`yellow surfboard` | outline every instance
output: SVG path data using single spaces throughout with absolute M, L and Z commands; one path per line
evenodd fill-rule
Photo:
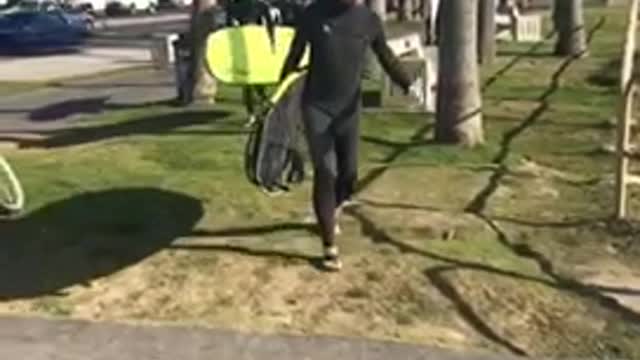
M 206 61 L 213 76 L 221 82 L 236 85 L 266 85 L 278 83 L 281 71 L 289 51 L 295 32 L 294 28 L 279 26 L 275 28 L 275 46 L 272 46 L 268 33 L 265 27 L 261 25 L 244 25 L 244 26 L 224 28 L 213 33 L 207 38 Z M 309 52 L 308 46 L 299 66 L 302 67 L 308 64 Z

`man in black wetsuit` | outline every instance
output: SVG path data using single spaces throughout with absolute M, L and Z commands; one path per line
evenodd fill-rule
M 306 135 L 314 168 L 313 201 L 314 209 L 320 228 L 324 249 L 323 264 L 330 270 L 339 270 L 341 266 L 334 240 L 336 229 L 336 218 L 342 208 L 352 197 L 357 179 L 357 165 L 361 95 L 361 81 L 367 48 L 371 46 L 383 67 L 395 83 L 408 93 L 412 81 L 387 45 L 383 25 L 379 17 L 364 5 L 355 0 L 317 0 L 304 10 L 296 27 L 296 34 L 281 75 L 282 80 L 298 66 L 306 45 L 310 44 L 310 63 L 303 98 L 303 111 Z

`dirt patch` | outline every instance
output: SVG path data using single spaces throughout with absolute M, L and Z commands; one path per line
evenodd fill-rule
M 385 230 L 400 238 L 404 241 L 413 242 L 438 241 L 467 240 L 477 237 L 493 237 L 493 234 L 483 221 L 473 215 L 450 211 L 441 211 L 426 209 L 402 209 L 384 208 L 384 203 L 372 201 L 365 201 L 364 204 L 370 204 L 371 208 L 365 205 L 360 211 L 378 224 L 381 219 L 385 219 Z
M 431 277 L 436 285 L 448 293 L 451 300 L 460 310 L 461 315 L 472 323 L 479 332 L 517 353 L 527 354 L 531 356 L 540 356 L 559 353 L 579 347 L 580 343 L 600 332 L 605 327 L 605 322 L 593 316 L 588 307 L 576 297 L 564 292 L 538 284 L 523 284 L 522 280 L 464 270 L 455 270 L 448 273 L 432 273 Z
M 249 258 L 237 255 L 194 254 L 186 251 L 161 253 L 146 261 L 107 278 L 94 281 L 90 287 L 74 287 L 67 290 L 63 313 L 57 309 L 63 303 L 51 304 L 52 300 L 35 306 L 33 301 L 14 301 L 1 304 L 0 312 L 41 312 L 96 320 L 175 321 L 247 331 L 358 336 L 405 341 L 461 349 L 480 346 L 484 343 L 462 322 L 452 321 L 447 314 L 445 303 L 428 285 L 414 261 L 403 261 L 372 252 L 359 256 L 349 256 L 346 260 L 349 265 L 343 274 L 327 275 L 305 265 L 274 258 Z
M 546 179 L 547 180 L 557 180 L 572 183 L 579 183 L 589 181 L 591 178 L 585 176 L 580 174 L 575 174 L 538 163 L 529 159 L 525 158 L 516 166 L 511 169 L 510 173 L 515 176 Z
M 614 299 L 621 305 L 640 314 L 640 270 L 636 269 L 632 269 L 618 262 L 611 261 L 602 261 L 594 262 L 580 267 L 576 270 L 582 274 L 582 282 L 586 284 L 590 287 L 599 289 L 602 294 Z
M 475 193 L 484 187 L 491 172 L 457 167 L 427 166 L 389 169 L 361 194 L 358 214 L 345 214 L 340 242 L 346 267 L 341 274 L 325 274 L 310 265 L 310 258 L 321 253 L 317 236 L 300 229 L 242 234 L 242 228 L 262 228 L 255 223 L 237 225 L 241 231 L 231 231 L 222 236 L 184 237 L 141 261 L 83 284 L 62 289 L 58 295 L 2 302 L 0 313 L 33 313 L 99 320 L 193 324 L 246 331 L 355 336 L 401 341 L 459 349 L 489 349 L 501 352 L 536 354 L 577 353 L 591 349 L 583 340 L 595 337 L 611 321 L 607 315 L 590 310 L 590 302 L 549 284 L 550 279 L 531 258 L 521 257 L 499 241 L 499 234 L 478 216 L 461 211 Z M 506 177 L 492 196 L 493 208 L 529 221 L 548 210 L 550 218 L 557 218 L 572 174 L 538 164 L 527 164 Z M 536 229 L 513 227 L 504 231 L 515 239 L 531 241 L 550 254 L 550 261 L 561 264 L 565 249 L 576 249 L 587 230 Z M 305 208 L 301 199 L 307 196 L 301 192 L 272 206 L 264 205 L 263 213 Z M 220 217 L 212 214 L 200 221 L 198 227 L 222 227 Z M 559 197 L 525 190 L 542 187 L 558 189 Z M 505 193 L 512 190 L 513 202 L 505 202 Z M 454 270 L 434 272 L 439 266 Z M 574 258 L 568 257 L 567 267 L 572 267 Z
M 2 302 L 0 312 L 40 313 L 98 320 L 181 323 L 256 332 L 358 336 L 439 346 L 456 349 L 490 349 L 494 351 L 540 355 L 586 351 L 584 342 L 602 332 L 609 319 L 601 313 L 592 311 L 588 301 L 548 283 L 552 280 L 539 270 L 535 262 L 519 256 L 498 242 L 497 234 L 477 216 L 453 210 L 442 210 L 429 204 L 446 205 L 447 193 L 401 191 L 397 184 L 427 182 L 445 170 L 429 169 L 420 171 L 423 176 L 408 179 L 393 171 L 379 178 L 388 191 L 373 185 L 363 196 L 358 216 L 346 214 L 345 231 L 339 240 L 345 252 L 346 269 L 338 274 L 325 274 L 312 267 L 307 257 L 319 254 L 319 241 L 314 235 L 299 233 L 268 237 L 183 238 L 173 243 L 183 246 L 178 250 L 163 250 L 121 271 L 61 291 L 61 295 Z M 480 185 L 487 174 L 448 169 L 455 172 L 475 175 L 455 179 L 466 184 Z M 450 196 L 461 204 L 464 196 L 456 193 Z M 547 241 L 548 233 L 539 233 Z

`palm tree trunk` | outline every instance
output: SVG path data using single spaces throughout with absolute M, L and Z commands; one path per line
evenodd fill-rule
M 484 139 L 481 108 L 482 102 L 480 94 L 477 58 L 477 26 L 478 0 L 446 0 L 442 2 L 441 13 L 442 28 L 439 55 L 439 65 L 436 128 L 435 137 L 436 141 L 443 143 L 454 143 L 472 146 L 483 143 Z
M 397 3 L 397 8 L 398 20 L 402 22 L 406 21 L 411 19 L 412 5 L 412 0 L 398 0 Z
M 192 98 L 196 100 L 205 100 L 213 101 L 217 92 L 217 85 L 215 80 L 211 75 L 206 68 L 205 60 L 206 48 L 206 41 L 211 25 L 212 17 L 211 13 L 213 8 L 216 4 L 216 0 L 194 0 L 192 9 L 190 26 L 191 48 L 192 60 L 189 73 L 192 83 Z
M 480 0 L 479 3 L 478 50 L 478 58 L 480 64 L 491 64 L 495 60 L 496 52 L 496 33 L 495 12 L 496 4 L 495 0 Z
M 553 22 L 558 35 L 555 50 L 555 54 L 559 56 L 584 56 L 587 50 L 586 35 L 584 24 L 583 7 L 583 0 L 556 0 L 554 3 Z

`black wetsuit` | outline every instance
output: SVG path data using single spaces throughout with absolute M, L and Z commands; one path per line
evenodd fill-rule
M 306 45 L 310 44 L 311 56 L 303 99 L 305 130 L 314 167 L 314 207 L 325 246 L 333 245 L 335 222 L 335 209 L 352 196 L 357 178 L 357 157 L 361 95 L 361 81 L 365 63 L 365 51 L 371 47 L 385 70 L 395 82 L 407 91 L 411 83 L 411 79 L 387 45 L 383 25 L 379 17 L 364 5 L 347 3 L 339 0 L 318 0 L 305 9 L 299 19 L 294 40 L 282 72 L 282 78 L 297 68 Z

